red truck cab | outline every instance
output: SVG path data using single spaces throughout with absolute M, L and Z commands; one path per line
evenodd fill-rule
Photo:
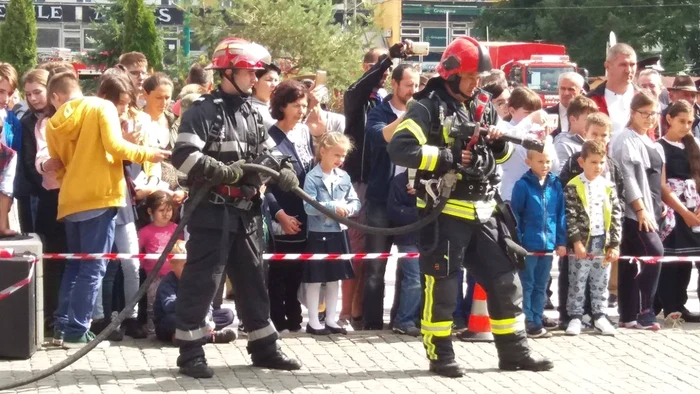
M 576 64 L 571 62 L 566 54 L 566 47 L 562 45 L 537 43 L 513 42 L 487 42 L 483 44 L 489 51 L 493 67 L 503 70 L 508 80 L 531 89 L 539 94 L 544 106 L 550 106 L 558 103 L 558 79 L 561 74 L 567 72 L 578 72 L 579 70 Z

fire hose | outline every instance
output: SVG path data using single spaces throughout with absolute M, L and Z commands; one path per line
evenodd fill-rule
M 182 233 L 194 210 L 208 195 L 213 185 L 207 183 L 193 193 L 191 199 L 185 206 L 185 210 L 176 229 L 157 261 L 152 271 L 138 290 L 134 298 L 130 300 L 116 318 L 94 339 L 71 355 L 60 362 L 48 368 L 30 376 L 7 384 L 0 384 L 0 391 L 12 389 L 30 384 L 50 376 L 73 364 L 95 348 L 117 329 L 126 318 L 130 317 L 131 311 L 146 293 L 150 285 L 156 278 L 161 268 L 166 261 L 170 252 Z M 399 235 L 416 231 L 437 219 L 446 204 L 450 194 L 456 184 L 457 176 L 453 173 L 447 173 L 438 181 L 430 182 L 425 186 L 428 192 L 434 199 L 434 204 L 429 213 L 416 223 L 398 228 L 377 228 L 357 223 L 348 218 L 337 215 L 333 210 L 327 208 L 314 199 L 297 186 L 292 191 L 305 201 L 324 214 L 341 223 L 366 233 L 378 235 Z M 276 170 L 259 164 L 244 164 L 242 167 L 245 172 L 251 171 L 262 173 L 276 180 L 280 174 Z

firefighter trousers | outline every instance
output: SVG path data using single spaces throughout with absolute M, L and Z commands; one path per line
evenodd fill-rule
M 178 287 L 176 309 L 176 321 L 175 344 L 180 347 L 180 355 L 177 362 L 179 366 L 194 358 L 204 356 L 203 346 L 207 341 L 207 334 L 210 329 L 205 321 L 225 268 L 233 284 L 236 305 L 239 316 L 248 333 L 248 341 L 247 350 L 254 362 L 271 356 L 277 352 L 277 344 L 278 334 L 269 318 L 269 299 L 264 280 L 263 260 L 257 232 L 249 234 L 228 232 L 228 237 L 222 235 L 222 230 L 189 226 L 190 237 L 186 245 L 187 259 Z M 222 259 L 222 247 L 228 252 L 226 258 Z
M 525 332 L 524 316 L 522 312 L 522 289 L 515 266 L 506 253 L 504 238 L 508 233 L 500 216 L 493 216 L 485 223 L 461 219 L 442 214 L 436 222 L 421 229 L 420 238 L 421 253 L 420 264 L 423 276 L 425 301 L 422 312 L 421 325 L 424 345 L 429 361 L 441 364 L 452 362 L 455 358 L 452 343 L 451 332 L 458 288 L 457 278 L 461 267 L 465 266 L 487 293 L 487 304 L 494 340 L 500 361 L 519 361 L 531 355 Z

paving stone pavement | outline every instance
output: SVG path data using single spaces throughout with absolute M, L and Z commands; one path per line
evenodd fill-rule
M 214 379 L 196 380 L 178 375 L 176 365 L 177 349 L 148 340 L 126 340 L 103 349 L 96 349 L 64 371 L 15 392 L 22 393 L 129 393 L 135 392 L 208 393 L 435 393 L 665 393 L 672 390 L 684 393 L 700 392 L 700 324 L 687 324 L 681 329 L 665 329 L 656 333 L 637 330 L 621 330 L 616 337 L 605 337 L 587 332 L 578 337 L 567 337 L 559 330 L 552 338 L 529 341 L 536 355 L 548 357 L 555 362 L 555 368 L 548 372 L 499 372 L 494 344 L 454 342 L 457 358 L 468 370 L 467 375 L 459 379 L 450 379 L 434 376 L 427 371 L 428 365 L 420 339 L 396 335 L 388 331 L 362 332 L 351 333 L 347 336 L 311 337 L 304 334 L 286 335 L 281 342 L 284 352 L 303 361 L 304 367 L 301 371 L 283 372 L 250 368 L 244 339 L 228 345 L 207 345 L 206 350 L 210 365 L 216 372 Z M 53 348 L 39 350 L 29 361 L 0 361 L 0 383 L 24 378 L 57 362 L 74 352 Z M 692 310 L 699 310 L 694 288 L 690 292 Z M 393 289 L 389 286 L 386 303 L 388 307 Z

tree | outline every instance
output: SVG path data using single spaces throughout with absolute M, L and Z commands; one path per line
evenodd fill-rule
M 93 27 L 90 39 L 95 49 L 89 52 L 84 60 L 86 64 L 110 67 L 118 63 L 119 56 L 122 54 L 124 15 L 124 11 L 126 0 L 117 0 L 111 4 L 100 4 L 96 5 L 96 13 L 102 17 L 98 20 L 92 22 Z
M 149 64 L 157 70 L 161 70 L 163 65 L 163 41 L 155 26 L 155 16 L 152 10 L 144 4 L 144 0 L 126 0 L 124 11 L 124 19 L 122 51 L 125 52 L 137 51 L 144 54 L 148 60 Z
M 160 32 L 155 26 L 155 19 L 152 7 L 145 5 L 142 0 L 117 0 L 113 3 L 107 4 L 100 4 L 96 6 L 97 12 L 101 17 L 97 21 L 93 21 L 93 33 L 91 39 L 95 49 L 89 52 L 85 59 L 86 64 L 109 67 L 118 63 L 119 56 L 124 52 L 135 51 L 142 52 L 148 59 L 150 66 L 160 70 L 163 62 L 163 41 Z M 151 30 L 148 22 L 139 24 L 129 13 L 130 3 L 136 3 L 134 9 L 139 12 L 144 12 L 152 17 L 153 26 Z M 126 46 L 127 31 L 130 31 L 129 47 Z M 132 45 L 134 41 L 137 45 Z
M 605 0 L 511 0 L 504 1 L 485 11 L 477 24 L 482 29 L 488 26 L 491 39 L 531 41 L 538 40 L 566 45 L 571 58 L 580 65 L 589 69 L 591 75 L 604 75 L 605 45 L 611 30 L 615 32 L 619 42 L 625 42 L 634 47 L 640 59 L 650 55 L 660 53 L 667 74 L 676 74 L 685 69 L 688 63 L 693 68 L 700 67 L 700 26 L 696 23 L 700 16 L 700 8 L 695 0 L 627 0 L 624 6 Z
M 372 22 L 364 17 L 362 12 L 357 12 L 358 19 L 344 27 L 335 22 L 332 2 L 325 0 L 289 0 L 285 1 L 265 0 L 237 0 L 225 7 L 214 7 L 201 14 L 199 9 L 191 8 L 191 12 L 202 16 L 192 19 L 192 30 L 195 37 L 209 48 L 210 55 L 219 39 L 229 36 L 237 36 L 256 42 L 268 48 L 274 58 L 284 60 L 285 66 L 291 73 L 315 73 L 319 68 L 328 71 L 328 86 L 332 89 L 346 89 L 361 73 L 361 61 L 367 35 L 374 29 Z
M 11 64 L 16 68 L 20 76 L 34 67 L 37 63 L 37 54 L 36 45 L 37 31 L 33 1 L 31 0 L 11 0 L 7 6 L 5 21 L 0 28 L 0 60 Z

